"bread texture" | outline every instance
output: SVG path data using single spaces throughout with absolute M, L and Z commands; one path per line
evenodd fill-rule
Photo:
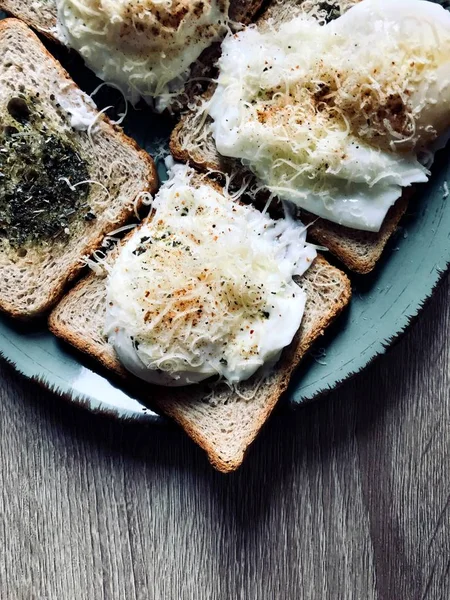
M 31 171 L 31 181 L 19 179 L 12 197 L 23 214 L 16 227 L 21 244 L 13 243 L 9 221 L 1 222 L 0 252 L 0 309 L 14 317 L 31 318 L 48 311 L 60 298 L 69 282 L 77 276 L 83 267 L 82 257 L 90 254 L 99 247 L 105 235 L 123 225 L 133 214 L 142 192 L 154 192 L 157 185 L 157 175 L 152 159 L 105 117 L 97 112 L 93 103 L 75 84 L 64 70 L 46 50 L 36 36 L 23 22 L 13 19 L 0 21 L 0 111 L 2 115 L 2 156 L 8 165 L 8 153 L 22 137 L 26 148 L 27 140 L 37 140 L 36 144 L 65 148 L 69 153 L 56 163 L 47 158 L 47 167 L 36 166 L 37 171 Z M 41 236 L 27 218 L 25 211 L 42 214 L 52 232 Z M 48 179 L 42 180 L 42 176 L 54 177 L 59 195 L 45 200 L 48 204 L 35 211 L 39 193 L 48 194 Z M 56 180 L 55 169 L 61 168 L 63 176 L 71 162 L 82 165 L 84 183 L 75 178 L 65 177 Z M 2 182 L 0 186 L 0 216 L 3 220 L 11 205 Z M 51 228 L 57 197 L 67 221 Z M 75 203 L 72 217 L 65 209 L 70 196 Z M 82 114 L 87 120 L 85 124 L 73 123 Z M 26 227 L 32 227 L 33 235 L 27 235 Z M 80 193 L 84 202 L 76 204 Z M 20 162 L 14 154 L 10 160 Z M 5 181 L 11 176 L 5 173 Z
M 11 15 L 20 19 L 33 28 L 47 36 L 53 37 L 53 32 L 56 26 L 57 13 L 56 0 L 37 0 L 33 1 L 21 0 L 0 0 L 0 8 Z
M 159 412 L 169 416 L 185 429 L 191 438 L 205 450 L 212 465 L 221 472 L 228 472 L 237 469 L 243 461 L 245 453 L 274 408 L 278 400 L 287 387 L 293 371 L 314 342 L 347 305 L 351 296 L 350 282 L 345 274 L 331 265 L 319 255 L 306 273 L 298 280 L 298 284 L 307 293 L 307 302 L 301 326 L 290 346 L 283 351 L 281 359 L 267 378 L 262 381 L 259 373 L 239 385 L 239 393 L 224 384 L 218 384 L 212 388 L 207 384 L 199 384 L 181 388 L 165 388 L 146 384 L 127 373 L 121 365 L 112 346 L 105 338 L 103 333 L 106 305 L 106 278 L 92 274 L 79 282 L 62 300 L 49 316 L 49 327 L 54 334 L 87 355 L 97 360 L 105 367 L 116 374 L 131 393 L 137 393 L 147 403 Z M 107 259 L 112 264 L 119 247 Z
M 388 212 L 379 232 L 375 233 L 348 228 L 323 219 L 319 219 L 315 216 L 305 211 L 301 211 L 301 218 L 304 223 L 309 225 L 309 233 L 314 240 L 328 249 L 331 253 L 337 257 L 352 271 L 362 275 L 370 273 L 375 267 L 391 237 L 395 232 L 402 217 L 405 213 L 412 193 L 412 189 L 406 189 L 401 197 Z

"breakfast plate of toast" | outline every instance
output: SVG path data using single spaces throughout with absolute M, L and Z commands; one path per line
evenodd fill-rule
M 293 408 L 324 394 L 358 372 L 389 347 L 419 313 L 450 264 L 449 158 L 450 120 L 450 14 L 444 3 L 425 0 L 269 0 L 149 1 L 120 0 L 0 0 L 0 57 L 2 126 L 0 132 L 0 354 L 21 373 L 88 410 L 158 425 L 173 419 L 204 450 L 213 466 L 224 473 L 235 470 L 278 402 Z

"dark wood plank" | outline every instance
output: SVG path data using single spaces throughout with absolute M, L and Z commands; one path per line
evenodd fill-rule
M 445 281 L 421 318 L 394 349 L 340 390 L 292 415 L 277 413 L 256 442 L 241 471 L 226 477 L 213 472 L 200 452 L 183 434 L 173 427 L 147 428 L 114 422 L 86 413 L 21 379 L 8 367 L 1 367 L 0 408 L 0 597 L 9 600 L 110 600 L 162 599 L 193 600 L 253 599 L 308 600 L 447 600 L 450 596 L 450 479 L 447 472 L 450 459 L 450 279 Z

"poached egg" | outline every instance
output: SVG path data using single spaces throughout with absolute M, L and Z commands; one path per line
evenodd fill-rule
M 230 0 L 57 0 L 58 16 L 57 33 L 62 41 L 79 52 L 89 67 L 105 82 L 116 85 L 134 105 L 141 97 L 151 104 L 156 98 L 156 108 L 161 111 L 169 105 L 172 97 L 180 91 L 189 74 L 190 66 L 211 43 L 221 38 L 225 34 Z
M 428 179 L 429 173 L 419 157 L 450 129 L 450 13 L 438 5 L 424 0 L 364 0 L 325 26 L 306 14 L 277 26 L 270 22 L 263 27 L 251 27 L 224 40 L 218 84 L 208 109 L 213 121 L 211 127 L 218 151 L 223 155 L 240 159 L 271 192 L 314 214 L 345 226 L 368 231 L 378 232 L 389 209 L 402 194 L 402 188 Z
M 317 255 L 315 248 L 306 243 L 306 230 L 300 223 L 289 218 L 274 220 L 252 207 L 235 203 L 225 192 L 206 183 L 188 167 L 179 165 L 172 168 L 170 179 L 161 188 L 154 200 L 151 217 L 135 230 L 122 247 L 108 276 L 105 332 L 125 368 L 146 381 L 162 385 L 175 386 L 193 384 L 215 375 L 232 384 L 248 379 L 263 365 L 272 365 L 277 361 L 283 348 L 290 344 L 301 323 L 307 296 L 292 278 L 304 273 Z

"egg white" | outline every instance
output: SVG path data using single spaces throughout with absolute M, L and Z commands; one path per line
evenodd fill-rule
M 163 185 L 154 201 L 152 219 L 142 224 L 122 247 L 108 277 L 105 332 L 125 368 L 144 380 L 161 385 L 179 386 L 193 384 L 215 375 L 223 378 L 231 385 L 247 379 L 263 366 L 277 361 L 283 348 L 290 344 L 302 321 L 306 295 L 292 278 L 304 273 L 316 256 L 316 249 L 306 242 L 306 231 L 302 224 L 287 217 L 275 221 L 251 207 L 236 204 L 226 194 L 198 182 L 192 169 L 177 164 L 172 170 L 170 180 Z
M 169 106 L 172 98 L 180 91 L 189 74 L 190 67 L 211 43 L 220 39 L 225 34 L 228 17 L 229 0 L 57 0 L 58 16 L 57 34 L 62 41 L 79 52 L 89 67 L 104 81 L 118 87 L 134 105 L 141 97 L 160 111 Z
M 379 230 L 389 209 L 401 195 L 404 187 L 427 181 L 430 172 L 417 158 L 428 147 L 431 152 L 435 140 L 450 128 L 450 13 L 439 6 L 422 0 L 364 0 L 337 19 L 322 27 L 312 18 L 298 17 L 278 28 L 268 25 L 264 30 L 252 27 L 224 40 L 218 85 L 208 110 L 213 120 L 211 127 L 218 151 L 223 155 L 240 159 L 274 193 L 319 216 L 348 227 L 375 232 Z M 386 118 L 380 117 L 378 123 L 367 123 L 350 99 L 345 103 L 347 90 L 361 98 L 365 85 L 369 100 L 378 96 L 381 108 L 386 105 Z M 404 101 L 408 128 L 407 133 L 396 131 L 396 110 L 386 92 Z M 333 80 L 343 92 L 332 109 L 326 86 L 333 95 Z M 405 92 L 402 87 L 407 78 L 409 88 Z M 377 87 L 379 81 L 386 85 L 386 90 Z M 400 65 L 397 56 L 401 55 L 405 60 Z M 315 74 L 322 75 L 319 81 L 314 79 Z

